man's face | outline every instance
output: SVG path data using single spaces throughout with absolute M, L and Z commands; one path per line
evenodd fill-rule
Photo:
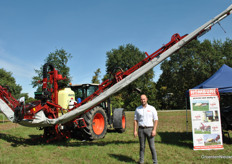
M 143 106 L 146 106 L 147 104 L 147 97 L 145 95 L 141 95 L 141 102 Z

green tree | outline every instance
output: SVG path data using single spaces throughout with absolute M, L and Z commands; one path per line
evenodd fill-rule
M 21 95 L 20 94 L 22 90 L 22 87 L 20 85 L 16 84 L 16 81 L 14 77 L 13 77 L 11 72 L 8 72 L 2 68 L 0 70 L 0 85 L 4 87 L 5 86 L 7 86 L 13 97 L 17 99 L 20 98 Z
M 99 68 L 94 72 L 94 76 L 92 78 L 92 83 L 100 84 L 100 79 L 99 81 L 101 70 L 100 72 L 100 68 Z
M 58 73 L 62 75 L 62 76 L 67 78 L 68 80 L 60 82 L 59 85 L 66 86 L 70 83 L 71 79 L 71 77 L 69 73 L 70 69 L 67 65 L 68 61 L 68 60 L 72 58 L 72 55 L 68 53 L 63 49 L 56 49 L 55 52 L 49 54 L 47 58 L 44 60 L 44 64 L 47 63 L 52 63 L 54 66 L 58 71 Z M 32 78 L 32 82 L 31 83 L 34 89 L 36 86 L 38 91 L 39 90 L 40 90 L 42 85 L 37 82 L 43 79 L 43 65 L 42 65 L 39 70 L 35 70 L 35 72 L 37 75 Z
M 139 104 L 140 106 L 140 94 L 135 90 L 137 89 L 141 90 L 141 93 L 146 93 L 149 99 L 149 103 L 155 105 L 155 101 L 156 93 L 155 84 L 153 81 L 154 74 L 153 70 L 151 70 L 145 74 L 118 93 L 114 96 L 113 96 L 111 102 L 112 100 L 113 107 L 122 107 L 126 109 L 127 110 L 135 110 L 135 109 Z M 109 78 L 115 73 L 120 70 L 126 71 L 127 70 L 145 58 L 145 53 L 142 52 L 132 44 L 128 44 L 125 46 L 121 46 L 120 45 L 118 49 L 113 49 L 105 54 L 107 55 L 106 68 L 107 73 L 104 78 L 104 79 Z
M 227 38 L 225 42 L 223 43 L 219 42 L 221 54 L 222 54 L 222 59 L 224 60 L 223 62 L 229 66 L 231 67 L 232 65 L 232 40 Z
M 213 41 L 212 43 L 208 40 L 204 40 L 201 44 L 198 40 L 193 40 L 193 41 L 164 61 L 161 65 L 161 70 L 163 71 L 157 83 L 157 87 L 158 93 L 157 99 L 159 100 L 160 108 L 165 109 L 181 109 L 185 108 L 185 93 L 188 89 L 192 88 L 201 83 L 207 79 L 211 76 L 227 61 L 223 60 L 226 58 L 231 58 L 231 41 L 227 40 L 223 45 L 220 41 Z M 226 47 L 228 50 L 225 52 Z

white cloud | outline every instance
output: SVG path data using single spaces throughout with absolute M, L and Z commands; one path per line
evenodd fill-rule
M 4 68 L 7 72 L 8 71 L 12 72 L 14 77 L 17 78 L 17 77 L 20 78 L 33 78 L 31 77 L 35 74 L 33 74 L 33 70 L 29 70 L 32 68 L 28 68 L 28 66 L 26 65 L 22 66 L 24 65 L 19 65 L 18 63 L 18 65 L 14 63 L 11 63 L 11 62 L 0 59 L 0 68 Z
M 0 44 L 0 68 L 4 68 L 7 72 L 8 71 L 12 72 L 14 77 L 17 78 L 32 78 L 33 75 L 34 77 L 34 68 L 35 66 L 30 63 L 28 63 L 24 60 L 22 59 L 9 54 L 9 53 L 6 52 L 4 48 L 1 47 L 1 41 Z
M 6 52 L 6 50 L 2 47 L 2 43 L 0 40 L 0 68 L 2 68 L 9 72 L 12 72 L 12 75 L 15 79 L 17 84 L 21 85 L 23 89 L 22 92 L 25 93 L 29 93 L 29 96 L 33 96 L 33 90 L 34 90 L 30 84 L 33 76 L 35 76 L 35 74 L 34 70 L 36 66 L 31 63 L 30 63 L 22 58 L 17 57 Z

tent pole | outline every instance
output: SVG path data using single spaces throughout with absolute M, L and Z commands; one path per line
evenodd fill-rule
M 185 95 L 186 103 L 186 131 L 188 135 L 188 121 L 187 108 L 187 102 L 188 104 L 187 99 Z

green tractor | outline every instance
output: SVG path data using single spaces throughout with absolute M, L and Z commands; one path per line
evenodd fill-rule
M 102 102 L 96 106 L 86 113 L 81 116 L 84 120 L 86 126 L 82 128 L 80 128 L 80 131 L 84 139 L 92 140 L 104 138 L 107 132 L 108 127 L 109 128 L 113 128 L 118 132 L 122 133 L 125 132 L 126 126 L 126 118 L 125 113 L 123 108 L 121 108 L 113 109 L 110 102 L 110 98 L 106 99 L 108 100 Z M 75 100 L 78 102 L 76 103 L 80 102 L 95 92 L 98 88 L 99 84 L 82 84 L 78 85 L 74 85 L 70 86 L 73 92 L 74 91 L 75 93 Z

